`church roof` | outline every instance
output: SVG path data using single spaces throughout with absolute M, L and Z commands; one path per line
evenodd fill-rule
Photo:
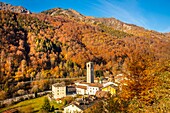
M 87 88 L 87 86 L 78 85 L 77 88 L 84 89 L 86 90 Z
M 90 83 L 89 86 L 93 87 L 97 87 L 102 88 L 104 86 L 102 84 L 98 83 Z

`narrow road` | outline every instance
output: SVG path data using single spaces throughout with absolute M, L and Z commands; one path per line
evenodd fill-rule
M 0 104 L 7 104 L 13 102 L 17 102 L 22 98 L 29 98 L 31 96 L 35 96 L 35 94 L 28 94 L 20 96 L 7 99 L 0 101 Z M 49 91 L 45 91 L 37 93 L 37 95 L 41 95 L 51 93 L 52 91 L 50 89 Z
M 78 77 L 74 78 L 56 78 L 52 79 L 54 78 L 46 79 L 39 79 L 42 80 L 48 80 L 52 81 L 53 79 L 53 81 L 62 80 L 72 80 L 76 79 L 74 80 L 79 79 L 85 79 L 85 77 Z M 24 83 L 29 83 L 37 81 L 40 81 L 38 80 L 31 80 L 33 81 L 29 80 L 31 81 L 20 81 Z M 11 84 L 17 85 L 17 83 L 19 82 L 15 82 L 11 83 L 8 84 Z M 0 87 L 3 85 L 5 84 L 0 84 Z
M 81 79 L 85 79 L 85 77 L 78 77 L 74 78 L 61 78 L 49 79 L 40 79 L 43 80 L 48 80 L 52 81 L 53 79 L 53 81 L 57 80 L 55 81 L 60 80 L 68 80 Z M 32 81 L 26 81 L 23 83 L 30 83 L 36 81 L 40 81 L 38 80 L 34 80 Z

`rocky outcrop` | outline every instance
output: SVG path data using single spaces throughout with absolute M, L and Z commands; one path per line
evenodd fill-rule
M 86 17 L 84 16 L 78 12 L 72 9 L 67 9 L 57 8 L 53 8 L 55 9 L 51 9 L 46 11 L 41 12 L 52 16 L 65 16 L 71 18 L 83 19 Z
M 14 6 L 10 4 L 5 4 L 7 3 L 0 2 L 0 10 L 6 10 L 17 13 L 22 13 L 31 14 L 31 12 L 25 8 L 21 6 Z

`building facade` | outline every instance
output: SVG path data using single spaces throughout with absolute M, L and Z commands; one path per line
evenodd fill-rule
M 65 107 L 64 109 L 64 113 L 82 113 L 84 111 L 76 105 L 74 104 L 70 104 L 70 105 Z
M 92 83 L 88 85 L 87 90 L 88 91 L 86 91 L 88 95 L 95 95 L 97 91 L 98 91 L 103 87 L 102 84 L 96 83 Z
M 52 85 L 52 92 L 53 96 L 55 99 L 65 97 L 66 95 L 66 86 L 64 82 L 60 83 L 56 83 Z
M 103 87 L 102 90 L 103 91 L 109 92 L 111 95 L 116 95 L 116 93 L 117 87 L 113 85 L 108 85 L 110 86 Z
M 96 83 L 79 83 L 76 87 L 76 92 L 77 94 L 86 95 L 84 94 L 91 95 L 95 95 L 97 91 L 102 90 L 100 89 L 104 86 L 102 84 Z
M 87 86 L 83 86 L 79 85 L 76 87 L 76 94 L 85 95 L 87 91 Z

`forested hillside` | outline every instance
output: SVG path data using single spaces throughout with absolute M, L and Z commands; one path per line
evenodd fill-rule
M 161 96 L 164 92 L 169 93 L 168 91 L 170 82 L 169 78 L 170 64 L 170 39 L 167 35 L 153 31 L 145 30 L 145 29 L 134 25 L 126 24 L 115 19 L 87 17 L 80 14 L 72 10 L 66 11 L 63 13 L 57 9 L 61 13 L 55 13 L 48 11 L 37 14 L 26 14 L 16 13 L 8 11 L 0 10 L 0 60 L 0 78 L 1 88 L 0 95 L 8 94 L 9 98 L 16 95 L 20 95 L 18 91 L 22 89 L 27 92 L 31 92 L 36 84 L 44 83 L 42 87 L 39 86 L 39 90 L 43 91 L 49 87 L 43 79 L 50 78 L 71 77 L 86 76 L 85 63 L 92 60 L 95 64 L 95 71 L 100 70 L 107 72 L 113 76 L 114 76 L 119 72 L 125 73 L 131 81 L 128 83 L 130 87 L 125 87 L 124 92 L 120 94 L 121 99 L 128 101 L 136 99 L 136 103 L 140 101 L 146 105 L 151 106 L 155 103 L 159 104 L 158 100 L 163 98 L 165 96 Z M 11 83 L 15 83 L 21 81 L 28 81 L 31 79 L 38 79 L 42 80 L 41 83 L 32 84 L 28 87 L 20 85 L 14 87 Z M 122 108 L 127 106 L 123 106 L 119 109 L 120 111 L 133 109 L 133 107 L 131 106 L 125 109 Z M 167 77 L 167 84 L 163 83 L 166 87 L 161 88 L 160 81 L 166 81 Z M 0 99 L 7 98 L 6 96 L 0 96 Z M 162 93 L 157 89 L 165 89 Z M 136 106 L 132 102 L 130 105 Z M 152 112 L 152 108 L 150 108 Z

